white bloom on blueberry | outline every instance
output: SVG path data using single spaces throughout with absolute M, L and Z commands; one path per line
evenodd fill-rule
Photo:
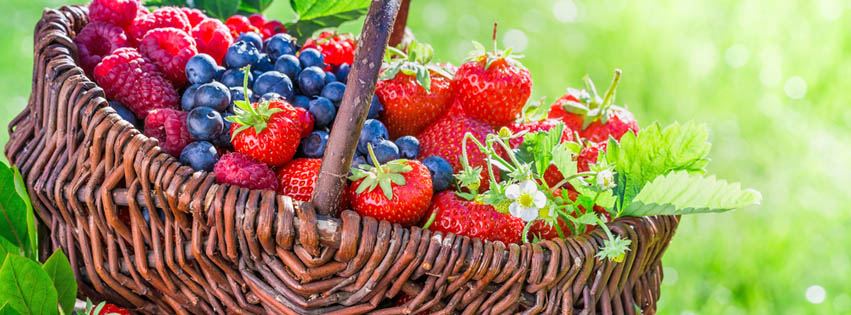
M 543 192 L 539 191 L 535 182 L 531 180 L 527 180 L 518 184 L 511 184 L 506 189 L 506 197 L 513 201 L 509 207 L 509 213 L 514 216 L 520 218 L 525 222 L 533 221 L 538 217 L 539 209 L 543 208 L 546 204 L 546 196 Z
M 609 168 L 599 172 L 596 176 L 596 185 L 602 190 L 607 190 L 615 187 L 614 177 L 613 173 Z

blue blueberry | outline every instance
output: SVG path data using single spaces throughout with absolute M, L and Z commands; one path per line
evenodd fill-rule
M 274 66 L 274 70 L 283 73 L 292 79 L 298 78 L 297 77 L 302 68 L 298 58 L 292 55 L 281 55 L 275 62 Z
M 336 82 L 337 80 L 336 76 L 331 72 L 327 72 L 326 70 L 325 75 L 325 81 L 326 85 L 333 82 Z
M 378 119 L 380 115 L 380 112 L 384 110 L 383 106 L 380 101 L 376 95 L 373 95 L 373 97 L 367 117 L 367 118 L 372 119 Z
M 247 101 L 251 102 L 251 100 L 254 96 L 252 91 L 250 90 L 244 90 L 242 87 L 232 87 L 230 88 L 229 88 L 231 95 L 231 102 L 230 106 L 233 106 L 235 101 Z M 247 94 L 247 98 L 245 94 L 246 92 L 247 91 L 248 95 Z M 227 111 L 231 111 L 229 107 Z
M 321 68 L 317 67 L 306 67 L 298 76 L 298 82 L 299 88 L 302 93 L 307 96 L 314 96 L 319 95 L 321 91 L 325 84 L 325 72 Z
M 223 84 L 228 87 L 234 87 L 243 88 L 246 71 L 239 69 L 229 69 L 224 72 L 220 81 Z M 250 90 L 253 86 L 254 78 L 255 78 L 251 72 L 247 72 L 248 80 L 248 87 Z
M 204 106 L 212 108 L 220 112 L 225 111 L 231 102 L 229 88 L 223 84 L 218 82 L 212 82 L 199 86 L 194 96 L 194 107 Z
M 274 61 L 269 59 L 267 55 L 265 54 L 261 54 L 259 60 L 256 65 L 252 68 L 252 70 L 256 70 L 261 72 L 265 72 L 275 70 L 274 67 Z
M 264 46 L 264 50 L 269 56 L 271 60 L 277 60 L 280 56 L 285 55 L 294 55 L 297 53 L 298 49 L 295 38 L 287 34 L 282 33 L 274 35 L 265 41 Z
M 150 224 L 150 217 L 149 212 L 147 207 L 141 207 L 141 213 L 145 221 L 149 224 Z
M 217 150 L 209 141 L 197 141 L 191 143 L 184 148 L 180 155 L 179 161 L 184 164 L 188 165 L 197 171 L 212 171 L 215 164 L 219 158 Z
M 240 34 L 236 41 L 244 41 L 254 46 L 257 50 L 262 50 L 263 46 L 263 40 L 261 35 L 255 32 L 246 32 Z
M 298 58 L 301 64 L 305 68 L 315 66 L 323 69 L 326 65 L 324 62 L 324 55 L 317 50 L 313 48 L 308 48 L 303 50 L 298 54 Z
M 315 120 L 315 128 L 330 127 L 333 122 L 336 115 L 336 109 L 332 102 L 325 98 L 321 97 L 317 97 L 309 102 L 309 106 L 308 111 L 314 116 Z
M 184 91 L 181 97 L 181 110 L 189 112 L 194 106 L 194 100 L 195 94 L 197 90 L 200 86 L 200 84 L 192 84 Z
M 209 107 L 205 107 L 196 107 L 189 112 L 186 119 L 186 128 L 192 138 L 196 140 L 211 140 L 217 138 L 222 133 L 224 126 L 223 120 L 219 112 Z
M 400 158 L 400 153 L 398 147 L 391 141 L 385 139 L 381 139 L 376 142 L 373 146 L 373 151 L 378 162 L 383 164 Z M 372 164 L 371 158 L 367 160 Z
M 432 180 L 433 190 L 436 193 L 448 189 L 453 181 L 453 168 L 445 159 L 439 156 L 430 156 L 422 160 L 422 162 L 430 172 Z
M 404 136 L 395 140 L 395 143 L 399 149 L 401 157 L 405 159 L 416 159 L 419 154 L 420 150 L 420 144 L 417 138 L 410 136 Z
M 136 128 L 141 130 L 141 126 L 140 122 L 136 116 L 129 109 L 119 102 L 115 101 L 108 101 L 109 105 L 116 111 L 118 115 L 136 127 Z
M 350 71 L 351 66 L 345 63 L 338 66 L 335 72 L 335 76 L 339 82 L 347 83 L 347 77 Z
M 302 151 L 306 157 L 311 158 L 322 158 L 326 149 L 329 135 L 328 132 L 323 131 L 319 130 L 320 131 L 314 131 L 308 136 L 304 138 L 301 142 L 301 147 Z
M 332 101 L 333 103 L 338 104 L 342 100 L 346 85 L 340 82 L 331 82 L 324 87 L 320 93 L 321 97 L 324 97 Z
M 354 155 L 356 156 L 352 159 L 351 166 L 352 167 L 359 167 L 359 165 L 366 164 L 371 164 L 369 163 L 368 163 L 366 158 L 362 155 Z
M 235 69 L 244 67 L 248 65 L 255 66 L 260 58 L 260 53 L 258 49 L 250 43 L 243 41 L 238 41 L 228 48 L 224 58 L 224 62 L 228 68 Z
M 264 94 L 259 98 L 265 101 L 280 100 L 286 100 L 282 96 L 274 92 L 271 92 Z
M 217 61 L 207 54 L 199 53 L 190 58 L 185 65 L 185 71 L 188 81 L 193 84 L 202 84 L 211 82 L 215 78 L 217 69 Z
M 256 94 L 262 95 L 273 92 L 278 94 L 286 99 L 289 99 L 293 97 L 294 93 L 293 85 L 290 79 L 282 73 L 275 71 L 269 71 L 256 78 L 253 89 Z
M 221 134 L 216 138 L 212 142 L 216 145 L 222 147 L 231 147 L 231 142 L 230 131 L 232 123 L 226 119 L 227 117 L 235 115 L 234 114 L 227 112 L 221 114 L 223 121 L 223 130 Z
M 226 68 L 221 66 L 217 66 L 216 71 L 215 78 L 214 76 L 214 81 L 221 81 L 221 79 L 224 73 L 227 69 Z
M 296 107 L 300 107 L 306 109 L 310 108 L 309 107 L 310 98 L 306 96 L 300 95 L 296 95 L 294 98 L 293 105 Z
M 368 153 L 367 144 L 371 144 L 375 145 L 379 140 L 390 138 L 388 132 L 385 126 L 379 121 L 375 119 L 367 119 L 364 124 L 360 134 L 357 146 L 357 151 L 362 154 L 367 155 Z

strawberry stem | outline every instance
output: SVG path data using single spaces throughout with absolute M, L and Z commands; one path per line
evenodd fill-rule
M 377 174 L 379 175 L 383 174 L 383 171 L 382 166 L 375 155 L 371 144 L 368 144 L 368 150 L 369 156 L 375 166 Z
M 495 21 L 493 27 L 492 38 L 494 53 L 494 55 L 498 55 L 499 53 L 497 47 L 497 28 L 498 22 Z
M 621 69 L 615 69 L 615 72 L 613 80 L 606 92 L 601 106 L 604 112 L 608 108 L 609 108 L 614 101 L 615 95 L 615 91 L 619 81 L 622 71 Z

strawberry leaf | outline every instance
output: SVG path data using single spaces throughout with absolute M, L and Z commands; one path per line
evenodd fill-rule
M 301 44 L 318 30 L 325 28 L 333 28 L 345 22 L 357 19 L 366 13 L 370 0 L 329 1 L 310 0 L 290 0 L 290 4 L 293 10 L 298 16 L 297 21 L 286 24 L 287 30 L 293 35 L 299 39 L 299 43 Z
M 239 10 L 243 12 L 254 13 L 263 13 L 271 4 L 273 0 L 240 0 L 239 3 Z
M 706 177 L 696 174 L 691 174 L 686 171 L 679 171 L 659 176 L 650 183 L 649 182 L 623 211 L 623 215 L 632 216 L 675 215 L 727 211 L 761 203 L 761 193 L 751 189 L 742 189 L 738 183 L 729 183 L 723 180 L 718 180 L 713 176 Z
M 199 9 L 205 12 L 208 16 L 222 20 L 224 20 L 236 13 L 239 6 L 239 1 L 227 0 L 193 0 L 194 7 Z

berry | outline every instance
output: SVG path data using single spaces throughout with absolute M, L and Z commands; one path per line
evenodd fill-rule
M 301 65 L 306 68 L 314 66 L 320 68 L 325 68 L 324 56 L 317 50 L 312 48 L 308 48 L 302 50 L 298 55 L 298 59 Z
M 241 34 L 237 37 L 236 41 L 244 41 L 254 46 L 257 50 L 262 50 L 263 46 L 263 40 L 261 36 L 261 35 L 255 32 L 246 32 Z
M 201 10 L 193 8 L 181 7 L 180 9 L 187 17 L 190 23 L 191 27 L 194 27 L 204 20 L 208 18 Z
M 420 149 L 420 145 L 418 139 L 412 136 L 404 136 L 395 140 L 395 143 L 399 150 L 401 158 L 408 159 L 416 159 L 419 154 Z
M 186 127 L 186 118 L 188 114 L 179 110 L 169 109 L 159 109 L 151 112 L 144 120 L 144 134 L 148 136 L 159 140 L 159 144 L 163 151 L 173 156 L 178 157 L 183 149 L 193 140 Z
M 372 101 L 369 110 L 367 117 L 369 119 L 379 119 L 381 112 L 385 109 L 376 95 L 373 95 Z
M 180 158 L 179 159 L 181 163 L 188 165 L 197 171 L 213 171 L 215 165 L 219 158 L 217 150 L 210 142 L 204 141 L 197 141 L 189 144 L 184 148 L 180 154 Z
M 185 69 L 186 76 L 189 82 L 193 84 L 202 84 L 211 82 L 215 78 L 217 69 L 217 63 L 209 54 L 199 53 L 189 59 L 186 64 Z
M 615 77 L 603 99 L 598 95 L 591 80 L 587 79 L 586 85 L 591 87 L 591 91 L 568 89 L 568 93 L 560 98 L 551 106 L 548 117 L 561 120 L 572 129 L 578 131 L 581 137 L 593 142 L 607 142 L 610 136 L 618 140 L 627 132 L 631 131 L 637 134 L 639 130 L 639 126 L 632 113 L 622 107 L 614 106 L 615 92 L 621 72 L 618 68 L 615 72 Z
M 493 133 L 493 129 L 485 122 L 469 116 L 461 116 L 446 116 L 436 121 L 423 131 L 417 138 L 420 142 L 421 150 L 419 155 L 424 156 L 436 155 L 445 159 L 452 165 L 455 172 L 462 170 L 462 165 L 460 159 L 462 152 L 462 142 L 465 133 L 469 132 L 483 144 L 488 133 Z M 472 167 L 478 166 L 485 167 L 486 163 L 484 154 L 472 142 L 468 141 L 466 146 L 468 157 L 468 161 Z
M 133 125 L 138 129 L 142 129 L 142 126 L 139 121 L 133 113 L 129 109 L 119 102 L 115 101 L 108 101 L 109 105 L 114 109 L 119 116 Z
M 222 65 L 223 59 L 228 49 L 233 44 L 233 39 L 227 27 L 220 20 L 208 18 L 197 24 L 191 31 L 191 36 L 195 39 L 197 48 L 200 53 L 205 53 L 211 56 L 220 65 Z
M 127 37 L 121 28 L 106 22 L 91 22 L 84 27 L 73 40 L 78 47 L 77 51 L 78 61 L 81 66 L 89 77 L 92 77 L 93 70 L 104 57 L 108 56 L 116 49 L 129 46 Z
M 227 112 L 223 112 L 221 116 L 223 120 L 223 132 L 216 138 L 212 142 L 216 145 L 220 147 L 228 148 L 232 146 L 231 143 L 231 139 L 229 130 L 230 130 L 232 123 L 226 119 L 234 114 Z
M 104 22 L 126 29 L 132 25 L 134 20 L 139 12 L 143 7 L 140 0 L 93 0 L 89 5 L 89 17 L 92 22 Z
M 331 101 L 323 97 L 318 97 L 309 101 L 309 106 L 308 110 L 315 118 L 317 127 L 320 128 L 326 127 L 330 127 L 333 122 L 336 115 L 336 109 Z
M 265 51 L 269 56 L 270 60 L 277 60 L 280 56 L 285 55 L 294 55 L 298 50 L 295 38 L 287 34 L 277 34 L 268 38 L 264 44 Z
M 439 156 L 430 156 L 422 160 L 422 162 L 429 170 L 431 174 L 433 189 L 435 193 L 449 189 L 449 188 L 453 181 L 453 168 L 445 159 Z
M 491 241 L 500 241 L 507 244 L 514 243 L 519 243 L 524 225 L 522 220 L 513 216 L 495 211 L 494 207 L 462 199 L 452 191 L 443 191 L 435 195 L 431 206 L 427 212 L 434 217 L 434 221 L 428 228 L 432 230 Z
M 385 139 L 381 139 L 376 143 L 372 145 L 373 150 L 376 158 L 378 162 L 383 164 L 400 158 L 400 154 L 399 149 L 393 142 Z M 373 164 L 371 159 L 369 159 L 370 164 Z
M 418 224 L 426 214 L 433 195 L 430 173 L 427 168 L 417 160 L 396 160 L 382 164 L 378 162 L 375 155 L 370 151 L 372 163 L 379 163 L 375 167 L 363 164 L 352 170 L 353 175 L 348 178 L 353 181 L 349 191 L 349 198 L 353 210 L 363 216 L 370 216 L 380 220 L 385 220 L 407 226 Z
M 187 129 L 194 140 L 212 140 L 216 138 L 221 134 L 224 127 L 223 120 L 220 113 L 209 107 L 199 106 L 190 111 L 187 117 Z
M 230 132 L 232 139 L 232 143 L 236 151 L 274 167 L 280 166 L 291 160 L 297 149 L 299 141 L 302 135 L 303 125 L 293 120 L 298 116 L 296 110 L 284 101 L 273 101 L 266 103 L 245 104 L 240 102 L 234 110 L 236 115 L 228 118 L 232 123 Z
M 259 32 L 258 28 L 251 24 L 250 20 L 246 17 L 241 15 L 234 15 L 225 20 L 225 25 L 227 25 L 230 30 L 233 37 L 235 38 L 239 36 L 240 34 L 248 32 Z
M 292 108 L 291 115 L 291 119 L 296 122 L 299 126 L 301 131 L 300 138 L 308 137 L 313 130 L 315 123 L 315 119 L 313 115 L 307 110 L 302 108 Z
M 270 60 L 266 54 L 261 53 L 259 61 L 256 64 L 253 69 L 257 70 L 255 71 L 266 72 L 275 70 L 275 68 L 274 63 Z
M 287 99 L 291 99 L 294 95 L 294 91 L 293 84 L 290 78 L 279 72 L 275 71 L 269 71 L 257 77 L 254 83 L 253 89 L 256 94 L 263 95 L 269 93 L 276 93 Z
M 119 48 L 102 60 L 94 70 L 94 77 L 99 86 L 104 89 L 106 95 L 109 99 L 116 100 L 127 106 L 139 119 L 144 119 L 150 111 L 161 108 L 177 108 L 179 104 L 179 95 L 170 82 L 161 76 L 155 65 L 143 57 L 134 48 Z
M 221 83 L 228 87 L 235 87 L 241 89 L 243 88 L 246 73 L 248 77 L 247 85 L 250 90 L 253 86 L 254 80 L 255 79 L 252 73 L 236 68 L 232 68 L 234 69 L 229 69 L 224 72 L 220 80 Z
M 227 71 L 227 69 L 221 66 L 218 66 L 216 69 L 216 74 L 214 80 L 215 81 L 221 81 L 221 79 L 225 71 Z
M 331 82 L 324 87 L 321 92 L 320 96 L 328 99 L 332 102 L 336 104 L 340 103 L 343 97 L 345 91 L 346 85 L 342 83 L 338 82 Z
M 281 55 L 276 61 L 274 67 L 276 68 L 274 70 L 282 73 L 286 75 L 292 79 L 297 78 L 298 74 L 301 70 L 301 66 L 299 60 L 295 56 L 291 55 Z
M 607 146 L 607 142 L 596 143 L 590 142 L 586 142 L 586 145 L 582 149 L 579 154 L 577 158 L 577 170 L 580 172 L 585 172 L 590 170 L 590 164 L 596 164 L 598 160 L 599 152 L 605 152 Z
M 337 67 L 335 74 L 336 77 L 340 82 L 347 83 L 347 77 L 350 71 L 351 66 L 348 64 L 342 64 Z
M 321 159 L 306 159 L 300 158 L 291 161 L 277 170 L 276 175 L 279 182 L 278 194 L 286 195 L 296 200 L 303 201 L 309 201 L 312 195 L 316 179 L 317 179 L 321 163 Z
M 357 146 L 357 151 L 361 154 L 368 154 L 368 144 L 375 145 L 382 139 L 389 139 L 388 131 L 384 125 L 379 120 L 373 119 L 366 119 L 362 128 Z
M 148 31 L 158 28 L 172 27 L 180 30 L 186 33 L 190 33 L 191 29 L 190 23 L 187 16 L 179 9 L 175 7 L 161 7 L 148 14 L 140 15 L 136 16 L 132 24 L 128 30 L 128 36 L 132 43 L 139 43 Z
M 266 39 L 276 34 L 282 33 L 286 33 L 286 29 L 284 25 L 279 21 L 275 20 L 265 22 L 260 30 L 262 34 L 264 39 Z
M 328 132 L 323 131 L 319 130 L 320 131 L 313 131 L 306 137 L 301 141 L 301 150 L 306 157 L 311 158 L 322 158 L 326 149 L 329 135 Z
M 181 104 L 180 106 L 182 110 L 187 112 L 191 110 L 195 107 L 194 104 L 194 97 L 200 84 L 193 84 L 188 87 L 184 91 L 181 96 Z
M 295 95 L 293 102 L 293 106 L 306 109 L 309 109 L 309 106 L 310 98 L 306 96 L 300 95 Z
M 512 131 L 513 134 L 517 134 L 521 132 L 532 133 L 542 131 L 544 132 L 549 130 L 560 122 L 554 119 L 544 119 L 546 120 L 523 122 L 515 122 L 507 126 L 508 129 Z M 565 126 L 562 132 L 561 142 L 573 141 L 573 131 L 569 128 Z M 512 148 L 516 148 L 521 145 L 523 141 L 523 136 L 509 139 L 509 143 Z
M 244 41 L 237 41 L 227 49 L 223 62 L 228 68 L 235 69 L 242 68 L 249 65 L 253 66 L 260 60 L 260 52 L 256 47 Z
M 334 74 L 332 72 L 326 71 L 325 74 L 325 83 L 326 85 L 331 83 L 336 82 L 336 78 Z
M 250 90 L 245 90 L 241 87 L 230 87 L 229 90 L 230 90 L 231 98 L 231 105 L 233 105 L 235 101 L 249 101 L 250 103 L 250 100 L 253 96 L 253 92 Z M 247 98 L 245 94 L 246 92 L 248 93 L 248 97 Z
M 266 23 L 266 19 L 260 14 L 254 13 L 256 14 L 252 14 L 248 17 L 249 23 L 257 28 L 261 28 Z
M 224 84 L 217 82 L 212 82 L 199 86 L 195 93 L 194 102 L 195 107 L 203 106 L 210 107 L 220 112 L 225 112 L 231 103 L 230 94 L 230 90 Z
M 115 305 L 106 303 L 101 301 L 97 306 L 91 305 L 88 303 L 85 314 L 90 315 L 130 315 L 130 312 Z
M 298 78 L 298 85 L 300 90 L 304 95 L 309 96 L 315 96 L 320 94 L 322 89 L 325 84 L 325 72 L 321 68 L 315 67 L 307 67 L 299 73 Z
M 215 165 L 213 170 L 218 184 L 229 184 L 252 189 L 273 190 L 277 191 L 278 187 L 278 182 L 274 172 L 265 164 L 251 159 L 247 156 L 237 152 L 231 152 L 223 155 Z
M 282 96 L 278 94 L 273 92 L 268 92 L 270 93 L 263 94 L 260 98 L 260 100 L 268 101 L 277 100 L 285 100 Z
M 166 78 L 172 82 L 177 87 L 183 86 L 187 80 L 187 76 L 185 71 L 188 60 L 197 54 L 197 50 L 194 39 L 185 32 L 181 30 L 173 28 L 157 28 L 149 31 L 143 36 L 139 46 L 139 50 L 142 55 L 154 62 Z
M 363 164 L 367 165 L 371 165 L 371 164 L 367 162 L 366 158 L 362 155 L 356 155 L 353 159 L 351 163 L 351 167 L 354 168 L 355 168 Z
M 325 56 L 325 62 L 335 66 L 345 64 L 351 64 L 353 61 L 355 46 L 354 40 L 352 34 L 338 34 L 332 31 L 326 31 L 319 34 L 317 38 L 311 38 L 307 39 L 303 48 L 302 52 L 308 49 L 316 49 Z

